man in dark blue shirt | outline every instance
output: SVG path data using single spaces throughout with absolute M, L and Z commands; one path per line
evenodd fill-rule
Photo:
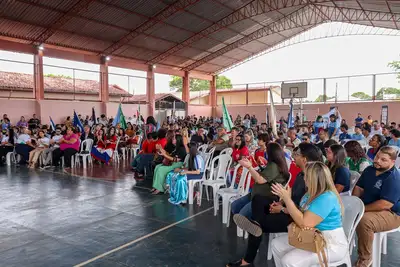
M 400 175 L 399 171 L 395 166 L 395 161 L 397 157 L 397 152 L 393 147 L 385 146 L 379 150 L 374 159 L 374 165 L 365 169 L 353 191 L 353 195 L 361 198 L 365 205 L 365 213 L 356 230 L 358 238 L 358 253 L 359 257 L 357 262 L 356 267 L 368 267 L 372 262 L 372 249 L 374 233 L 392 230 L 400 227 Z
M 346 124 L 342 124 L 340 127 L 341 132 L 342 132 L 339 136 L 339 141 L 343 141 L 347 139 L 353 139 L 350 137 L 352 136 L 348 134 L 348 125 Z
M 361 113 L 358 113 L 358 115 L 356 119 L 355 120 L 355 125 L 361 127 L 363 122 L 363 118 L 361 117 Z

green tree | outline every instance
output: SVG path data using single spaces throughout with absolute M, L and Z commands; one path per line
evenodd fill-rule
M 384 87 L 377 91 L 376 95 L 376 99 L 378 100 L 382 100 L 384 99 L 384 95 L 396 95 L 396 99 L 399 99 L 400 97 L 400 89 L 391 87 Z
M 363 100 L 371 100 L 372 98 L 371 96 L 363 92 L 357 92 L 355 93 L 354 93 L 350 96 Z
M 399 72 L 397 78 L 400 79 L 400 61 L 393 61 L 389 63 L 388 62 L 388 66 L 392 68 L 394 71 Z
M 210 86 L 210 85 L 209 81 L 192 78 L 191 78 L 189 83 L 189 87 L 190 91 L 202 91 L 209 90 Z M 217 79 L 217 83 L 216 88 L 219 89 L 228 89 L 232 88 L 232 84 L 230 79 L 225 76 L 218 76 Z M 183 81 L 182 77 L 176 76 L 172 76 L 172 80 L 170 80 L 169 84 L 170 88 L 172 88 L 181 93 L 183 85 Z
M 314 102 L 324 102 L 324 96 L 326 97 L 326 100 L 334 99 L 335 97 L 333 96 L 331 97 L 324 95 L 319 95 Z
M 60 74 L 45 74 L 44 77 L 60 78 L 65 78 L 70 79 L 73 77 L 69 76 L 68 76 Z

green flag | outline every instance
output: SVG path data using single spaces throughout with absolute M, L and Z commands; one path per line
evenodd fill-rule
M 127 125 L 124 114 L 123 115 L 122 106 L 120 102 L 116 118 L 114 119 L 115 125 L 114 124 L 113 122 L 114 127 L 118 122 L 119 123 L 122 129 L 126 129 L 127 127 Z
M 223 111 L 222 109 L 223 115 L 223 124 L 227 131 L 229 133 L 234 126 L 234 125 L 230 117 L 229 113 L 225 104 L 224 97 L 222 97 Z

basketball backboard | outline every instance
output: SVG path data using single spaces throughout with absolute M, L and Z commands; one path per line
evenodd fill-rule
M 301 98 L 307 98 L 307 82 L 301 82 L 297 83 L 282 83 L 281 88 L 281 97 L 282 99 Z

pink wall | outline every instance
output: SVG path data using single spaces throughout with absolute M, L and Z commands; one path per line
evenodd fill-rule
M 400 109 L 400 102 L 396 102 L 369 102 L 343 103 L 311 104 L 303 104 L 303 110 L 308 120 L 313 120 L 318 115 L 327 113 L 331 106 L 338 106 L 340 112 L 343 118 L 347 120 L 348 123 L 352 125 L 354 119 L 359 111 L 365 119 L 368 115 L 372 115 L 372 118 L 380 121 L 381 115 L 381 109 L 383 105 L 387 105 L 389 110 L 389 121 L 394 121 L 400 124 L 400 116 L 397 114 Z M 234 120 L 239 113 L 242 117 L 246 114 L 255 115 L 261 122 L 265 121 L 267 105 L 254 105 L 250 106 L 238 105 L 227 106 L 227 107 Z M 279 105 L 275 105 L 277 113 L 276 116 L 278 120 L 282 116 L 287 118 L 289 111 L 289 106 L 287 105 L 277 104 Z M 222 106 L 217 106 L 217 116 L 222 116 Z M 295 114 L 299 112 L 300 105 L 294 105 Z
M 0 115 L 2 119 L 3 114 L 7 114 L 10 119 L 12 124 L 16 124 L 20 119 L 21 116 L 24 116 L 26 120 L 27 120 L 32 117 L 32 114 L 35 113 L 39 116 L 39 113 L 37 107 L 37 102 L 34 100 L 24 99 L 18 100 L 20 99 L 7 100 L 9 99 L 0 99 Z
M 188 108 L 188 115 L 196 115 L 197 117 L 202 116 L 211 117 L 212 115 L 212 107 L 207 105 L 206 106 L 200 105 L 189 105 Z
M 132 117 L 137 114 L 137 109 L 138 111 L 139 105 L 137 104 L 122 104 L 122 110 L 124 114 L 125 117 Z M 112 116 L 113 118 L 117 114 L 119 103 L 115 102 L 110 102 L 106 104 L 107 115 L 108 117 Z M 148 110 L 147 105 L 140 104 L 140 112 L 143 116 L 146 120 L 146 118 L 148 114 Z

